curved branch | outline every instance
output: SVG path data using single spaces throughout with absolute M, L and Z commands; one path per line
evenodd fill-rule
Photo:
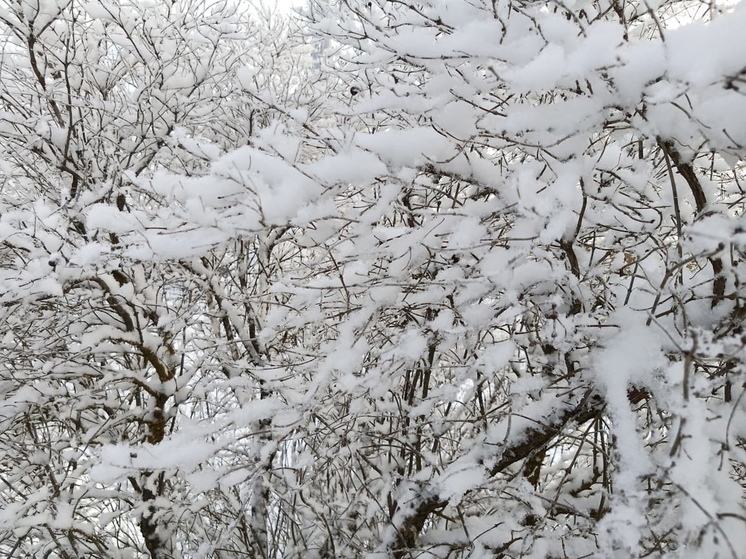
M 686 182 L 694 198 L 698 216 L 702 216 L 706 210 L 707 204 L 707 200 L 705 192 L 692 164 L 684 162 L 680 154 L 676 149 L 672 141 L 659 139 L 658 143 L 665 156 L 672 161 L 678 172 Z M 707 259 L 713 270 L 714 279 L 713 284 L 713 295 L 711 306 L 714 307 L 724 299 L 725 294 L 726 280 L 722 273 L 723 269 L 722 259 L 713 256 L 708 256 Z

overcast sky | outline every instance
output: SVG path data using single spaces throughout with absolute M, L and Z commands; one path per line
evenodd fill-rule
M 276 5 L 284 10 L 289 11 L 291 7 L 300 5 L 304 3 L 304 0 L 275 0 Z M 265 2 L 270 2 L 273 0 L 265 0 Z

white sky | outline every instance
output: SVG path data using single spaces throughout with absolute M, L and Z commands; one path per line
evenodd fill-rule
M 301 5 L 306 2 L 304 0 L 263 0 L 266 5 L 275 4 L 284 11 L 289 11 L 291 7 Z

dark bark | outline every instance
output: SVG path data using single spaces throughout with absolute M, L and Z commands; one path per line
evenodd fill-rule
M 705 192 L 700 180 L 697 175 L 692 164 L 684 161 L 672 141 L 667 141 L 659 140 L 659 144 L 665 155 L 672 161 L 674 166 L 679 174 L 687 183 L 694 199 L 697 210 L 697 217 L 701 217 L 705 213 L 707 206 L 707 200 Z M 715 256 L 708 256 L 707 259 L 713 271 L 713 285 L 711 306 L 713 307 L 723 300 L 725 295 L 726 280 L 723 274 L 723 264 L 721 259 Z

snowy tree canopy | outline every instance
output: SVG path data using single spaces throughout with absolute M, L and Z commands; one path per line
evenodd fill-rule
M 313 0 L 291 20 L 234 2 L 168 1 L 0 0 L 0 353 L 0 555 L 62 559 L 421 558 L 741 557 L 746 546 L 746 413 L 744 359 L 744 159 L 746 148 L 746 7 L 689 1 Z

